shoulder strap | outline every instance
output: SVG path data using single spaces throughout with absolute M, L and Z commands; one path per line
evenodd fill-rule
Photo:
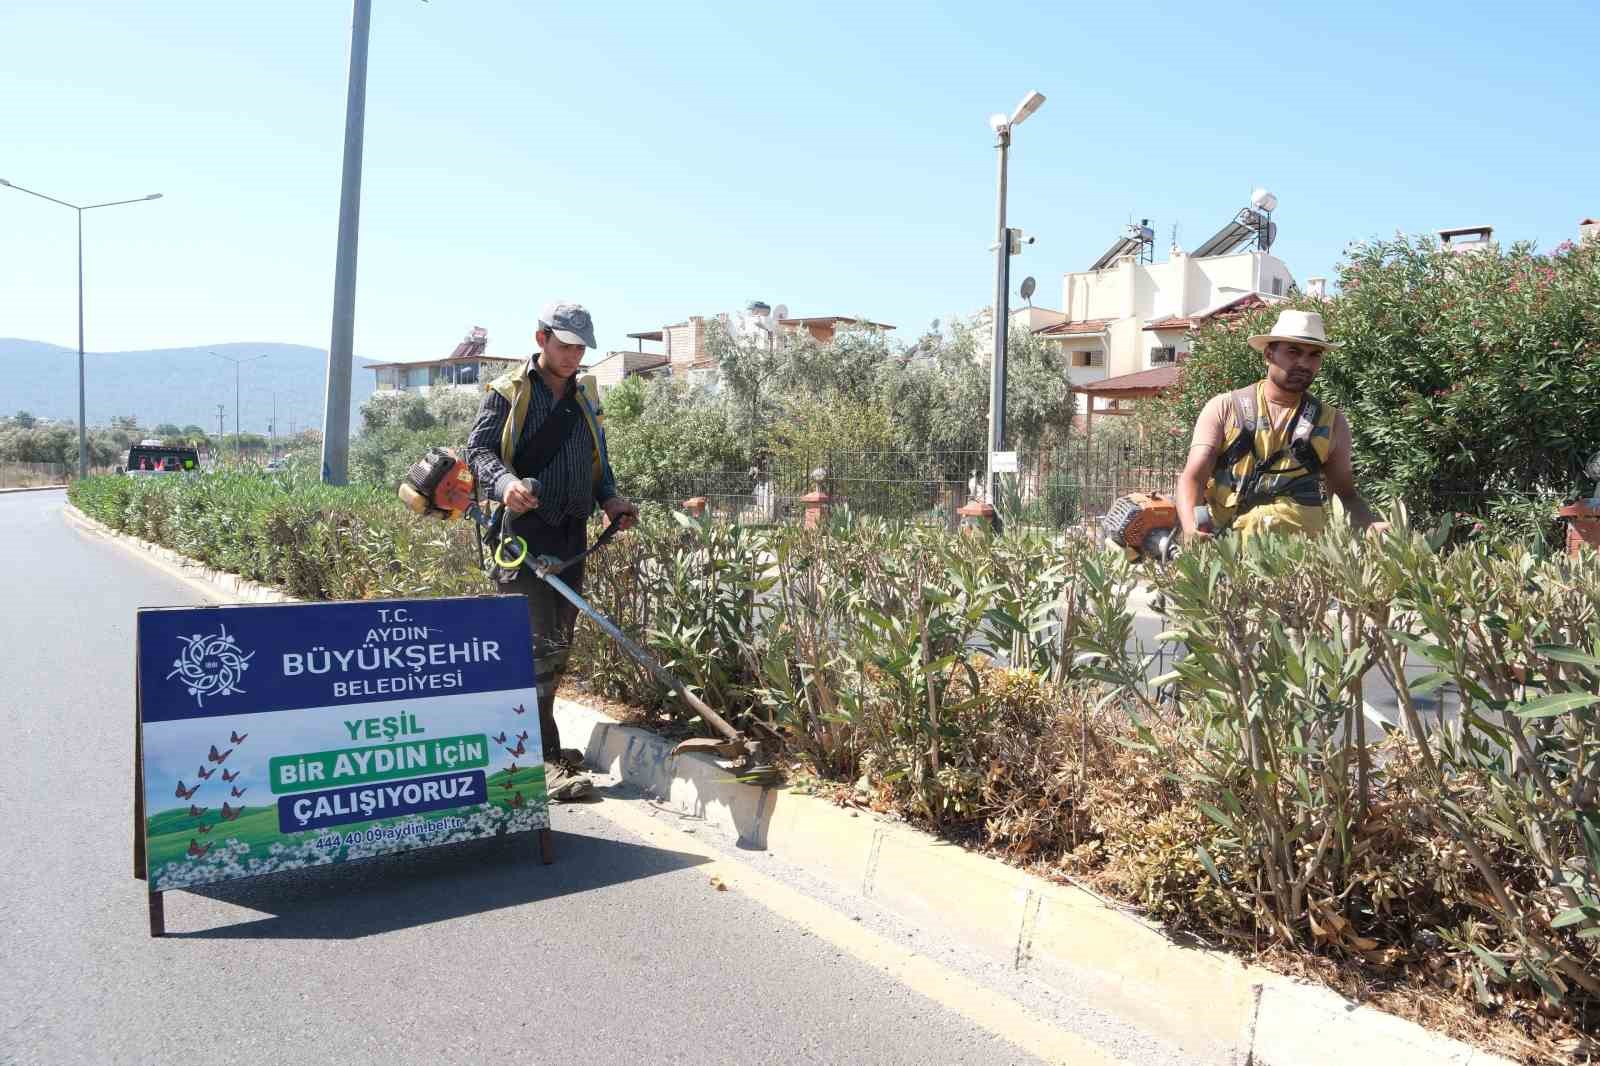
M 527 447 L 527 453 L 530 458 L 523 469 L 517 470 L 518 475 L 538 477 L 551 465 L 562 448 L 577 428 L 586 422 L 585 411 L 580 410 L 580 402 L 574 394 L 570 394 L 553 408 L 537 429 Z
M 1247 455 L 1254 455 L 1257 417 L 1256 388 L 1252 384 L 1229 393 L 1237 425 L 1237 433 L 1232 442 L 1218 452 L 1214 467 L 1219 470 L 1232 467 Z
M 1258 410 L 1256 399 L 1256 385 L 1250 385 L 1233 391 L 1232 397 L 1241 432 L 1253 434 L 1257 430 Z
M 1311 442 L 1311 438 L 1322 418 L 1324 406 L 1313 394 L 1307 393 L 1303 396 L 1301 407 L 1290 435 L 1288 447 L 1297 460 L 1313 475 L 1321 469 L 1321 460 Z

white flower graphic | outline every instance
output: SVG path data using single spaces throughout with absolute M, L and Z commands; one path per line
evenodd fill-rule
M 173 663 L 174 669 L 167 675 L 168 679 L 179 676 L 190 694 L 195 696 L 198 705 L 203 707 L 205 696 L 224 696 L 244 691 L 238 683 L 242 674 L 249 666 L 249 661 L 255 653 L 244 654 L 226 630 L 222 625 L 219 634 L 210 636 L 199 634 L 179 638 L 186 646 Z

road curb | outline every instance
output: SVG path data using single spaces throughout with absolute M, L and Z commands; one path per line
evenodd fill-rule
M 108 539 L 131 551 L 144 557 L 162 571 L 213 596 L 233 597 L 235 602 L 280 603 L 300 602 L 297 598 L 271 587 L 231 573 L 217 570 L 177 552 L 129 534 L 117 531 L 90 517 L 68 501 L 63 508 L 63 514 L 67 521 L 85 531 Z
M 0 494 L 4 494 L 34 492 L 58 490 L 62 490 L 68 487 L 65 483 L 56 485 L 0 487 Z
M 1251 1066 L 1369 1066 L 1374 1062 L 1428 1066 L 1510 1066 L 1510 1061 L 1427 1031 L 1414 1023 L 1347 1000 L 1330 990 L 1240 962 L 1235 956 L 1175 944 L 1160 927 L 1076 887 L 1056 884 L 946 842 L 909 826 L 786 789 L 764 789 L 739 783 L 706 756 L 671 756 L 671 742 L 642 729 L 629 727 L 573 700 L 557 699 L 556 717 L 564 745 L 584 749 L 588 762 L 657 797 L 677 811 L 702 818 L 745 846 L 769 851 L 846 891 L 864 895 L 920 923 L 948 930 L 993 959 L 1012 965 L 1051 985 L 1088 998 L 1196 1056 Z
M 1231 955 L 1176 944 L 1156 925 L 1077 887 L 1055 884 L 883 817 L 849 810 L 796 791 L 743 785 L 706 755 L 672 756 L 672 742 L 563 697 L 555 711 L 564 746 L 582 748 L 588 762 L 659 799 L 672 809 L 703 819 L 747 848 L 769 851 L 844 890 L 868 897 L 916 922 L 950 931 L 980 953 L 1085 999 L 1171 1042 L 1195 1057 L 1247 1066 L 1400 1066 L 1511 1066 L 1511 1061 L 1428 1031 L 1414 1023 L 1347 1000 L 1332 991 L 1242 963 Z M 300 602 L 279 590 L 204 566 L 176 552 L 110 529 L 68 503 L 64 516 L 82 529 L 114 540 L 181 580 L 244 602 Z

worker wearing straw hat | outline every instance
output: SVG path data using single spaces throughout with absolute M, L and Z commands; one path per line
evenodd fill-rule
M 1355 487 L 1350 426 L 1343 413 L 1309 393 L 1326 352 L 1337 346 L 1328 339 L 1322 316 L 1314 311 L 1283 310 L 1270 332 L 1249 337 L 1250 346 L 1263 355 L 1265 376 L 1255 384 L 1213 397 L 1200 413 L 1177 492 L 1179 518 L 1188 542 L 1226 529 L 1245 536 L 1266 532 L 1317 534 L 1325 527 L 1327 498 L 1339 497 L 1356 527 L 1384 529 Z M 1202 504 L 1209 508 L 1209 524 L 1195 511 Z

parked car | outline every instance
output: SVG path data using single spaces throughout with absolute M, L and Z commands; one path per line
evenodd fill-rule
M 147 476 L 166 474 L 198 474 L 201 468 L 197 448 L 185 445 L 166 445 L 156 442 L 145 441 L 130 447 L 124 472 L 132 475 Z

